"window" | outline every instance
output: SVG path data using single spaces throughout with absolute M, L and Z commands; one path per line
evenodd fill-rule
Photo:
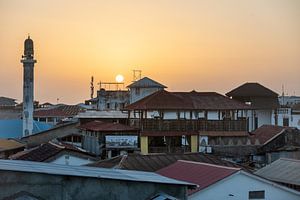
M 107 103 L 106 106 L 107 109 L 110 109 L 110 103 Z
M 254 122 L 254 129 L 257 129 L 258 127 L 258 117 L 255 117 Z
M 283 126 L 289 126 L 289 118 L 283 118 Z
M 263 190 L 261 191 L 249 191 L 249 200 L 253 200 L 258 199 L 256 200 L 261 199 L 265 199 L 265 191 Z

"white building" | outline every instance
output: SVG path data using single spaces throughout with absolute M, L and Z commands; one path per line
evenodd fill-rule
M 197 189 L 188 191 L 188 199 L 197 200 L 218 200 L 222 199 L 255 200 L 261 199 L 262 200 L 300 200 L 300 192 L 275 183 L 255 175 L 253 175 L 238 168 L 236 168 L 221 166 L 204 163 L 181 160 L 158 171 L 157 173 L 171 178 L 196 184 L 199 186 Z
M 167 87 L 147 77 L 145 77 L 141 79 L 137 81 L 136 81 L 126 87 L 130 89 L 130 104 L 131 104 L 143 98 L 160 90 L 167 88 Z

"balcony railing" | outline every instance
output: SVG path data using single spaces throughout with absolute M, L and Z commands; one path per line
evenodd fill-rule
M 134 127 L 141 129 L 143 131 L 247 131 L 247 120 L 171 120 L 151 119 L 147 119 L 141 120 L 137 119 L 133 119 L 132 118 L 131 123 Z

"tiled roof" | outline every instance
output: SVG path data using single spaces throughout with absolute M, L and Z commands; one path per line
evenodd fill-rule
M 117 132 L 134 131 L 134 132 L 138 131 L 138 129 L 122 124 L 118 123 L 114 123 L 106 122 L 96 120 L 94 121 L 88 122 L 79 126 L 80 129 L 91 131 L 108 132 Z
M 229 110 L 242 109 L 246 110 L 251 109 L 250 106 L 245 105 L 245 104 L 229 98 L 215 92 L 194 92 L 196 91 L 188 92 L 170 92 L 163 90 L 154 93 L 136 102 L 125 107 L 125 110 L 176 110 L 180 109 L 193 110 Z
M 269 125 L 263 125 L 251 133 L 250 140 L 251 138 L 251 143 L 254 144 L 256 139 L 257 140 L 258 140 L 261 145 L 264 144 L 272 138 L 277 135 L 283 132 L 286 128 L 281 126 Z
M 88 164 L 90 166 L 110 168 L 115 168 L 129 170 L 146 171 L 150 171 L 152 172 L 157 171 L 174 163 L 178 160 L 185 160 L 219 165 L 233 167 L 242 167 L 238 165 L 228 161 L 222 160 L 216 156 L 202 153 L 185 153 L 167 154 L 161 153 L 163 154 L 153 154 L 145 155 L 133 154 L 118 156 L 110 159 L 104 160 L 99 161 L 94 163 Z
M 49 143 L 42 144 L 39 146 L 35 148 L 29 150 L 25 150 L 25 151 L 11 156 L 11 159 L 18 160 L 24 160 L 31 161 L 42 162 L 52 158 L 61 152 L 65 150 L 69 151 L 73 151 L 78 153 L 85 154 L 88 156 L 87 153 L 76 148 L 71 145 L 65 144 L 55 144 L 51 142 L 47 142 Z
M 60 106 L 55 106 L 47 108 L 39 109 L 34 111 L 34 117 L 72 117 L 76 115 L 80 112 L 84 110 L 84 109 L 77 105 L 58 105 Z
M 300 160 L 290 159 L 285 158 L 281 158 L 264 167 L 255 172 L 255 174 L 270 180 L 277 182 L 289 184 L 292 184 L 300 186 Z
M 171 178 L 196 184 L 200 186 L 194 190 L 188 190 L 188 194 L 190 195 L 199 191 L 237 172 L 241 169 L 239 168 L 225 167 L 223 166 L 215 165 L 199 162 L 195 162 L 179 160 L 177 162 L 157 171 L 158 174 Z
M 227 96 L 232 97 L 238 96 L 241 97 L 247 97 L 251 96 L 262 97 L 278 97 L 278 94 L 271 90 L 258 83 L 246 83 L 234 89 L 227 93 L 226 94 Z
M 127 86 L 127 88 L 167 88 L 167 87 L 147 77 L 145 77 Z

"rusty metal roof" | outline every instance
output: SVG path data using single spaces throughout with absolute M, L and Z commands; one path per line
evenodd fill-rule
M 94 121 L 88 122 L 79 126 L 80 129 L 91 131 L 106 132 L 126 132 L 130 131 L 137 132 L 138 130 L 139 129 L 122 124 L 118 123 L 114 123 L 106 122 L 96 120 Z
M 210 164 L 199 162 L 186 161 L 182 160 L 178 160 L 177 162 L 157 171 L 158 174 L 171 178 L 178 180 L 185 181 L 199 185 L 195 190 L 188 190 L 188 194 L 190 195 L 199 191 L 237 172 L 241 169 L 239 168 L 227 167 L 223 166 Z
M 170 92 L 163 90 L 161 90 L 150 95 L 140 100 L 125 107 L 125 110 L 235 110 L 239 109 L 244 110 L 248 110 L 252 108 L 245 104 L 222 95 L 215 92 L 198 92 L 194 91 L 190 92 Z
M 94 163 L 88 164 L 88 166 L 102 167 L 107 168 L 115 168 L 127 170 L 150 171 L 156 171 L 176 162 L 178 160 L 184 160 L 200 162 L 213 164 L 231 167 L 243 167 L 236 164 L 228 161 L 222 160 L 216 156 L 208 154 L 200 153 L 177 153 L 171 154 L 161 153 L 159 154 L 153 154 L 145 155 L 133 154 L 118 156 L 110 159 L 98 161 Z M 250 169 L 243 168 L 248 171 Z

